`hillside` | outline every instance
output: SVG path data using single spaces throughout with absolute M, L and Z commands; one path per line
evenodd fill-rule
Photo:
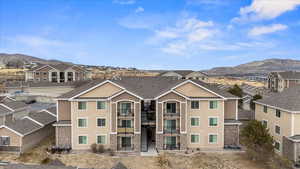
M 14 61 L 16 60 L 24 62 L 22 63 L 27 63 L 34 62 L 46 64 L 47 63 L 53 64 L 62 63 L 62 61 L 54 60 L 47 60 L 31 56 L 22 54 L 12 54 L 0 53 L 0 65 L 4 65 L 10 61 Z
M 299 60 L 285 59 L 269 59 L 265 60 L 259 61 L 254 61 L 249 63 L 243 64 L 233 67 L 218 67 L 203 71 L 210 75 L 234 75 L 238 76 L 243 75 L 255 75 L 255 74 L 259 75 L 263 75 L 268 73 L 272 71 L 286 71 L 291 70 L 296 71 L 300 71 L 300 62 Z

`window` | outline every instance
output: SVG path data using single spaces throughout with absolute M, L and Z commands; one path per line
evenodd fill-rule
M 97 101 L 97 109 L 105 109 L 106 107 L 106 103 L 103 101 Z
M 79 102 L 78 103 L 78 109 L 81 110 L 86 110 L 86 102 L 81 101 Z
M 106 123 L 106 119 L 104 119 L 98 118 L 97 121 L 97 126 L 100 127 L 105 127 Z
M 209 143 L 217 143 L 217 135 L 213 134 L 210 134 L 209 137 Z
M 191 119 L 191 126 L 199 126 L 199 118 L 193 117 Z
M 121 142 L 122 146 L 123 147 L 131 147 L 131 137 L 123 137 L 121 138 L 122 144 Z
M 280 118 L 281 116 L 281 111 L 277 109 L 276 110 L 276 117 Z
M 124 103 L 120 103 L 120 113 L 123 115 L 129 115 L 127 114 L 131 113 L 131 103 L 129 102 L 122 102 Z
M 0 136 L 0 144 L 1 146 L 5 146 L 10 145 L 10 137 L 6 136 L 2 136 L 1 138 Z
M 276 125 L 275 128 L 275 132 L 276 134 L 280 134 L 280 127 Z
M 167 113 L 176 113 L 176 103 L 167 103 L 166 105 L 166 109 Z
M 166 136 L 164 140 L 165 147 L 168 149 L 171 149 L 176 147 L 176 136 Z
M 43 72 L 43 75 L 46 76 L 47 74 L 47 72 Z
M 176 130 L 176 120 L 165 120 L 164 123 L 165 123 L 164 126 L 165 131 L 167 131 L 171 132 L 175 130 Z
M 41 73 L 37 72 L 34 74 L 38 75 Z
M 87 144 L 87 136 L 79 136 L 78 142 L 80 143 L 78 144 Z
M 87 119 L 83 119 L 82 117 L 82 119 L 78 119 L 78 127 L 87 127 Z
M 210 101 L 209 104 L 210 109 L 217 109 L 218 105 L 218 101 Z
M 268 122 L 266 120 L 262 120 L 262 124 L 267 128 L 268 126 Z
M 131 128 L 132 126 L 131 120 L 122 120 L 122 125 L 121 126 L 125 128 Z
M 199 101 L 191 101 L 191 109 L 199 109 Z
M 209 126 L 217 126 L 218 124 L 218 118 L 209 118 Z
M 267 113 L 267 106 L 263 106 L 263 112 L 266 113 Z
M 199 135 L 195 134 L 192 134 L 191 137 L 191 143 L 199 143 Z
M 106 144 L 106 136 L 104 135 L 101 135 L 97 136 L 97 144 Z
M 275 141 L 275 145 L 274 146 L 276 150 L 280 151 L 280 143 L 277 141 Z

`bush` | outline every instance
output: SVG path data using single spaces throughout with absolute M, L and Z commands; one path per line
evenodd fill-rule
M 90 146 L 93 153 L 97 153 L 97 144 L 95 143 Z
M 103 145 L 99 145 L 95 143 L 91 145 L 91 149 L 93 153 L 104 153 L 105 151 L 105 149 Z
M 160 168 L 168 168 L 170 165 L 170 163 L 165 154 L 161 155 L 161 153 L 157 158 L 157 163 Z
M 48 157 L 44 158 L 41 162 L 41 164 L 49 164 L 52 160 Z
M 228 89 L 228 92 L 231 93 L 231 94 L 241 98 L 243 97 L 243 91 L 236 83 L 233 87 Z M 242 107 L 243 101 L 242 99 L 239 99 L 238 104 L 239 107 Z
M 115 152 L 111 149 L 107 149 L 107 153 L 108 152 L 110 156 L 114 156 L 115 154 Z
M 254 95 L 250 102 L 250 108 L 253 110 L 255 110 L 255 105 L 254 101 L 261 99 L 262 99 L 262 96 L 257 94 L 255 95 Z

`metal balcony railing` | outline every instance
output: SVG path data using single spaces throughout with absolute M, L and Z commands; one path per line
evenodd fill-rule
M 165 117 L 166 116 L 180 116 L 180 109 L 173 110 L 169 109 L 164 109 L 163 113 Z
M 179 134 L 180 133 L 180 129 L 175 127 L 173 128 L 167 128 L 165 126 L 163 132 L 164 130 L 164 134 Z
M 134 109 L 117 109 L 117 112 L 118 116 L 134 116 Z

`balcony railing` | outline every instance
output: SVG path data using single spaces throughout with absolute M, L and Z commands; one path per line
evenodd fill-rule
M 133 151 L 134 149 L 134 144 L 127 145 L 117 144 L 117 150 L 120 151 Z
M 178 128 L 164 128 L 164 134 L 179 134 L 180 133 L 180 129 Z
M 178 144 L 164 144 L 163 147 L 164 150 L 180 150 L 180 143 L 176 143 Z
M 119 109 L 117 110 L 118 116 L 134 116 L 134 109 Z
M 180 109 L 172 110 L 168 109 L 164 109 L 163 113 L 164 111 L 163 115 L 164 113 L 164 116 L 176 116 L 174 117 L 179 116 L 180 116 Z
M 120 133 L 133 133 L 134 132 L 134 128 L 132 127 L 128 127 L 118 126 L 117 132 Z

